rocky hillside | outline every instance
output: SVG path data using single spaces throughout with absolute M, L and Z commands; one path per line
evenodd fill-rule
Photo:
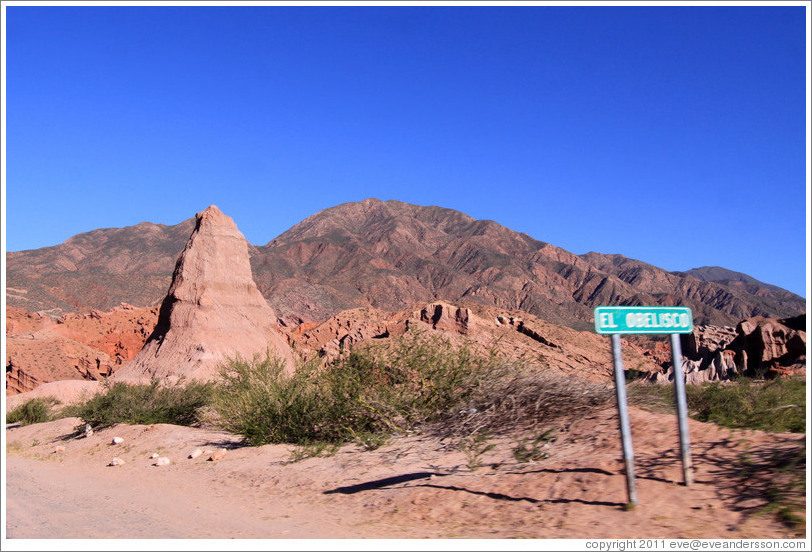
M 84 313 L 94 309 L 106 311 L 123 303 L 139 306 L 153 306 L 165 296 L 177 258 L 194 228 L 194 217 L 173 226 L 145 222 L 131 227 L 100 229 L 74 236 L 60 245 L 34 250 L 6 253 L 7 304 L 33 312 L 48 311 L 57 314 L 68 312 Z
M 439 299 L 522 310 L 546 320 L 579 329 L 590 329 L 593 307 L 602 304 L 674 304 L 691 306 L 697 324 L 735 325 L 740 320 L 754 316 L 791 317 L 805 312 L 804 298 L 729 271 L 700 269 L 673 273 L 623 256 L 592 253 L 577 255 L 487 220 L 478 220 L 449 209 L 370 199 L 329 208 L 312 216 L 263 246 L 249 248 L 254 279 L 272 308 L 288 326 L 323 320 L 347 308 L 368 307 L 395 311 L 417 303 Z M 55 247 L 7 254 L 7 303 L 30 311 L 85 312 L 93 308 L 107 310 L 123 302 L 141 306 L 156 305 L 167 293 L 175 262 L 193 229 L 193 218 L 172 227 L 147 223 L 120 229 L 103 229 L 81 234 Z
M 590 329 L 593 307 L 602 304 L 675 304 L 692 306 L 697 323 L 732 324 L 752 316 L 793 316 L 805 311 L 804 299 L 781 289 L 748 283 L 746 287 L 700 279 L 689 273 L 677 274 L 623 256 L 592 253 L 579 256 L 488 220 L 476 220 L 453 210 L 371 199 L 327 209 L 309 218 L 257 250 L 253 261 L 256 283 L 280 315 L 295 322 L 322 319 L 339 310 L 364 305 L 392 311 L 412 303 L 436 299 L 483 304 L 526 311 L 543 319 L 581 329 Z

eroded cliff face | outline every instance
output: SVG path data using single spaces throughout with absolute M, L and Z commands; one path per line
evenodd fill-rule
M 722 381 L 740 376 L 759 377 L 770 377 L 806 373 L 806 349 L 805 314 L 788 319 L 779 319 L 756 317 L 743 320 L 735 327 L 698 326 L 693 333 L 682 336 L 681 342 L 684 369 L 687 383 L 699 383 L 707 381 Z M 673 368 L 669 362 L 663 364 L 664 370 L 650 375 L 651 380 L 660 382 L 673 381 Z
M 98 380 L 108 376 L 134 357 L 140 351 L 155 325 L 158 313 L 158 308 L 140 308 L 124 304 L 108 311 L 95 311 L 85 314 L 69 314 L 55 318 L 13 307 L 6 307 L 6 395 L 27 392 L 44 383 L 72 379 Z
M 182 377 L 200 380 L 214 380 L 222 363 L 229 357 L 251 358 L 269 350 L 287 362 L 289 369 L 293 369 L 293 355 L 286 341 L 278 329 L 276 316 L 256 287 L 251 270 L 247 242 L 230 217 L 225 215 L 214 205 L 196 215 L 196 226 L 177 262 L 170 288 L 161 306 L 158 321 L 153 332 L 136 358 L 115 374 L 115 380 L 141 380 L 153 378 Z

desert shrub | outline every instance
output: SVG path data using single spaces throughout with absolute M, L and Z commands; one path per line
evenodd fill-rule
M 409 332 L 388 344 L 357 349 L 325 368 L 313 363 L 300 364 L 292 374 L 286 373 L 282 361 L 270 354 L 250 360 L 232 359 L 220 371 L 221 380 L 213 406 L 222 429 L 242 435 L 249 444 L 287 443 L 310 446 L 314 443 L 338 443 L 355 441 L 365 448 L 375 448 L 385 442 L 386 436 L 419 428 L 439 434 L 469 435 L 534 427 L 562 416 L 604 406 L 613 396 L 608 388 L 534 367 L 508 363 L 494 353 L 479 354 L 466 344 L 456 345 L 443 338 L 416 332 Z
M 291 376 L 285 373 L 285 362 L 268 352 L 264 358 L 256 356 L 250 361 L 239 358 L 231 359 L 220 371 L 220 381 L 213 403 L 219 426 L 228 431 L 242 435 L 247 442 L 254 445 L 284 442 L 302 444 L 320 440 L 330 432 L 322 425 L 329 407 L 319 396 L 324 392 L 319 389 L 316 379 L 317 366 L 313 363 L 300 365 Z
M 455 346 L 443 339 L 410 332 L 386 346 L 360 348 L 328 366 L 320 367 L 315 363 L 301 363 L 292 374 L 287 374 L 282 361 L 270 354 L 250 360 L 232 359 L 220 370 L 221 382 L 214 405 L 222 428 L 242 435 L 250 444 L 287 443 L 303 445 L 319 442 L 330 443 L 360 441 L 365 448 L 378 446 L 384 440 L 372 436 L 408 430 L 421 423 L 434 420 L 465 401 L 474 390 L 491 359 L 475 355 L 467 346 Z
M 467 467 L 471 470 L 474 471 L 483 465 L 482 456 L 486 453 L 495 448 L 495 443 L 489 443 L 490 432 L 486 431 L 463 437 L 459 444 L 460 450 L 465 454 Z
M 190 426 L 199 425 L 205 408 L 211 402 L 213 394 L 213 383 L 189 382 L 182 381 L 174 384 L 161 383 L 154 379 L 149 385 L 130 384 L 119 382 L 106 384 L 106 392 L 97 394 L 85 402 L 65 408 L 62 414 L 81 418 L 84 424 L 89 424 L 94 428 L 111 426 L 117 423 L 140 424 L 152 424 L 161 423 Z
M 501 361 L 495 354 L 478 354 L 467 344 L 455 345 L 440 336 L 427 336 L 419 332 L 409 332 L 386 347 L 367 348 L 353 353 L 333 367 L 327 374 L 330 385 L 343 396 L 349 398 L 363 407 L 363 411 L 374 418 L 378 424 L 393 430 L 405 430 L 427 422 L 439 420 L 463 406 L 484 383 Z
M 729 382 L 716 382 L 686 386 L 686 400 L 689 414 L 692 418 L 732 428 L 755 429 L 773 432 L 805 432 L 806 383 L 804 378 L 783 378 L 767 381 L 740 378 Z M 630 402 L 653 410 L 672 409 L 675 401 L 673 385 L 637 384 L 628 387 Z
M 503 432 L 530 430 L 553 424 L 562 418 L 580 414 L 609 405 L 614 395 L 610 387 L 593 383 L 549 370 L 541 370 L 534 366 L 512 363 L 502 363 L 490 366 L 480 385 L 470 393 L 464 408 L 453 416 L 446 417 L 436 428 L 438 432 L 446 434 L 474 434 L 482 431 Z
M 513 455 L 516 460 L 521 463 L 537 462 L 545 459 L 549 457 L 549 453 L 545 450 L 547 445 L 556 441 L 556 437 L 557 429 L 548 429 L 532 440 L 526 439 L 519 442 L 513 449 Z
M 43 398 L 36 398 L 29 400 L 13 409 L 6 414 L 6 423 L 20 423 L 20 425 L 26 425 L 46 422 L 52 420 L 54 416 L 53 407 L 59 402 L 51 397 L 45 397 Z

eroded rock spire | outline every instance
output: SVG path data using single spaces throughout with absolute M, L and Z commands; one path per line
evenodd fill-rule
M 158 322 L 154 331 L 133 361 L 116 372 L 114 379 L 127 380 L 184 376 L 189 379 L 210 380 L 217 376 L 218 368 L 226 357 L 240 356 L 249 359 L 255 354 L 264 354 L 267 349 L 286 360 L 289 371 L 294 367 L 292 351 L 277 328 L 277 317 L 257 288 L 252 276 L 247 242 L 231 218 L 212 205 L 196 215 L 196 226 L 176 264 L 171 285 L 161 307 Z

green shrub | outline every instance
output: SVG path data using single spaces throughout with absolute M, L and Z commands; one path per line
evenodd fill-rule
M 211 402 L 214 387 L 212 383 L 188 382 L 179 382 L 175 384 L 163 384 L 154 379 L 149 385 L 140 385 L 118 382 L 106 385 L 106 392 L 98 394 L 83 403 L 63 409 L 63 414 L 81 418 L 84 424 L 90 424 L 92 428 L 108 427 L 117 423 L 140 424 L 144 425 L 162 423 L 191 426 L 200 424 L 205 407 Z
M 490 435 L 489 431 L 484 432 L 468 436 L 462 439 L 459 445 L 461 450 L 465 455 L 467 460 L 466 464 L 469 470 L 474 471 L 483 466 L 482 456 L 486 453 L 495 448 L 495 443 L 488 443 Z
M 329 406 L 320 400 L 316 378 L 315 364 L 303 364 L 290 376 L 286 374 L 284 361 L 268 353 L 263 360 L 257 356 L 250 362 L 239 358 L 230 360 L 220 371 L 221 382 L 216 391 L 213 407 L 217 415 L 218 424 L 225 430 L 242 435 L 247 442 L 254 445 L 285 442 L 299 444 L 321 440 L 317 437 L 326 432 L 318 427 L 320 419 L 325 419 L 325 409 Z
M 465 346 L 452 346 L 448 341 L 411 331 L 386 346 L 362 348 L 323 368 L 312 362 L 300 364 L 292 374 L 287 374 L 282 361 L 269 354 L 252 360 L 232 359 L 221 371 L 221 382 L 214 405 L 222 428 L 241 435 L 251 444 L 281 443 L 306 444 L 317 442 L 337 443 L 359 440 L 366 446 L 374 447 L 384 440 L 370 437 L 408 430 L 418 424 L 437 419 L 467 399 L 476 387 L 490 359 L 476 356 Z
M 761 381 L 742 378 L 729 382 L 718 382 L 686 386 L 686 398 L 689 415 L 697 420 L 716 423 L 725 427 L 755 429 L 772 432 L 805 432 L 806 383 L 804 378 L 783 378 L 767 381 Z M 655 409 L 672 408 L 674 403 L 673 385 L 640 384 L 629 386 L 629 397 L 633 403 Z
M 26 425 L 46 422 L 52 420 L 54 416 L 52 407 L 59 402 L 50 396 L 43 398 L 34 398 L 18 406 L 10 411 L 6 415 L 6 423 L 20 423 L 20 425 Z
M 478 354 L 468 345 L 455 345 L 446 339 L 417 332 L 408 333 L 388 343 L 357 349 L 328 366 L 320 367 L 315 363 L 301 363 L 292 374 L 287 374 L 282 361 L 269 354 L 252 360 L 232 359 L 221 370 L 221 379 L 213 405 L 221 428 L 243 436 L 249 444 L 287 443 L 301 445 L 356 442 L 369 450 L 385 443 L 388 435 L 405 432 L 419 427 L 436 433 L 470 435 L 488 431 L 508 431 L 550 421 L 563 415 L 606 405 L 612 395 L 608 388 L 533 367 L 508 363 L 494 353 Z

